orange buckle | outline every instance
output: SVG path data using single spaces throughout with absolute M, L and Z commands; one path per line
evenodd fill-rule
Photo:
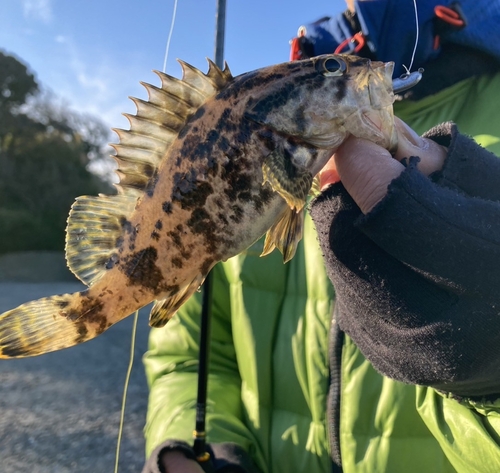
M 466 26 L 465 18 L 461 12 L 453 8 L 440 5 L 437 5 L 434 10 L 436 17 L 449 24 L 457 28 L 462 28 Z
M 357 43 L 354 49 L 354 52 L 358 52 L 365 46 L 366 42 L 365 38 L 362 32 L 358 32 L 350 38 L 348 38 L 340 43 L 338 47 L 335 49 L 334 54 L 339 54 L 351 43 Z

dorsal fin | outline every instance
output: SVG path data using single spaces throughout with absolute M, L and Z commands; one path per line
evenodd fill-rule
M 130 123 L 130 130 L 115 129 L 120 142 L 112 145 L 116 151 L 115 159 L 118 164 L 117 174 L 121 178 L 118 187 L 119 195 L 93 197 L 85 196 L 79 197 L 72 206 L 68 220 L 66 240 L 66 258 L 71 271 L 88 286 L 94 284 L 109 267 L 113 265 L 113 258 L 119 241 L 124 233 L 123 222 L 127 222 L 135 208 L 138 198 L 141 197 L 151 177 L 155 175 L 161 160 L 166 159 L 168 150 L 189 118 L 212 96 L 222 89 L 233 79 L 227 66 L 222 70 L 209 60 L 209 71 L 205 74 L 181 60 L 180 62 L 184 74 L 181 80 L 155 70 L 161 81 L 161 87 L 142 83 L 148 93 L 148 101 L 131 97 L 137 108 L 136 115 L 125 114 Z
M 222 89 L 233 79 L 227 65 L 222 71 L 209 59 L 209 70 L 206 74 L 179 59 L 184 74 L 181 80 L 155 70 L 161 81 L 161 88 L 142 82 L 148 93 L 148 101 L 132 98 L 137 108 L 136 115 L 124 114 L 130 123 L 130 130 L 114 129 L 119 138 L 119 143 L 110 145 L 117 151 L 114 157 L 118 164 L 117 173 L 120 179 L 117 189 L 120 193 L 140 197 L 170 147 L 187 121 L 206 100 Z

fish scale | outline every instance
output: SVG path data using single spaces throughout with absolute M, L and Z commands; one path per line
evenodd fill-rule
M 393 114 L 392 65 L 344 55 L 326 55 L 307 60 L 275 65 L 233 77 L 227 67 L 222 71 L 210 61 L 207 74 L 181 61 L 183 78 L 179 79 L 157 72 L 162 86 L 143 84 L 148 92 L 148 100 L 133 99 L 137 109 L 136 115 L 126 115 L 130 123 L 130 130 L 115 130 L 120 140 L 115 145 L 118 177 L 117 195 L 84 196 L 77 198 L 70 211 L 66 237 L 66 258 L 70 269 L 89 288 L 79 293 L 54 296 L 26 303 L 0 315 L 0 358 L 33 356 L 72 346 L 98 336 L 110 326 L 151 302 L 155 301 L 150 317 L 151 326 L 163 326 L 202 283 L 209 271 L 217 262 L 238 255 L 266 233 L 263 255 L 277 248 L 283 253 L 285 262 L 292 258 L 302 233 L 305 202 L 315 177 L 341 143 L 350 135 L 368 139 L 391 150 L 396 144 Z

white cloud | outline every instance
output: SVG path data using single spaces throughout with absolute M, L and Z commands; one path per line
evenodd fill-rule
M 64 49 L 67 59 L 67 63 L 72 74 L 78 85 L 86 92 L 94 96 L 101 96 L 106 95 L 109 91 L 109 75 L 100 70 L 98 64 L 92 64 L 86 63 L 82 60 L 81 55 L 71 38 L 60 35 L 55 38 L 56 42 L 60 43 Z
M 30 18 L 41 21 L 45 23 L 49 23 L 53 17 L 52 9 L 51 0 L 22 0 L 23 8 L 24 13 L 25 17 Z
M 135 95 L 145 99 L 146 94 L 139 82 L 145 76 L 138 76 L 137 66 L 129 64 L 117 64 L 113 59 L 105 55 L 99 55 L 90 62 L 86 56 L 86 52 L 81 50 L 71 37 L 59 35 L 54 37 L 59 53 L 59 62 L 65 64 L 64 72 L 59 76 L 55 90 L 58 95 L 68 100 L 74 110 L 90 113 L 98 117 L 111 127 L 128 128 L 128 121 L 122 116 L 122 112 L 135 113 L 135 105 L 128 99 L 128 95 Z M 156 80 L 155 76 L 151 74 L 149 79 Z M 116 142 L 115 135 L 111 136 Z

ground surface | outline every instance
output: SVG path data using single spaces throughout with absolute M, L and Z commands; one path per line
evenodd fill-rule
M 67 473 L 113 473 L 114 467 L 122 394 L 130 352 L 132 317 L 128 317 L 96 339 L 73 348 L 33 358 L 14 360 L 0 360 L 0 473 Z M 147 400 L 147 389 L 141 358 L 146 349 L 148 331 L 147 310 L 140 314 L 136 343 L 134 367 L 129 386 L 119 468 L 119 473 L 140 472 L 144 461 L 143 431 Z M 27 301 L 50 295 L 78 291 L 84 286 L 72 282 L 34 283 L 0 282 L 0 313 Z

